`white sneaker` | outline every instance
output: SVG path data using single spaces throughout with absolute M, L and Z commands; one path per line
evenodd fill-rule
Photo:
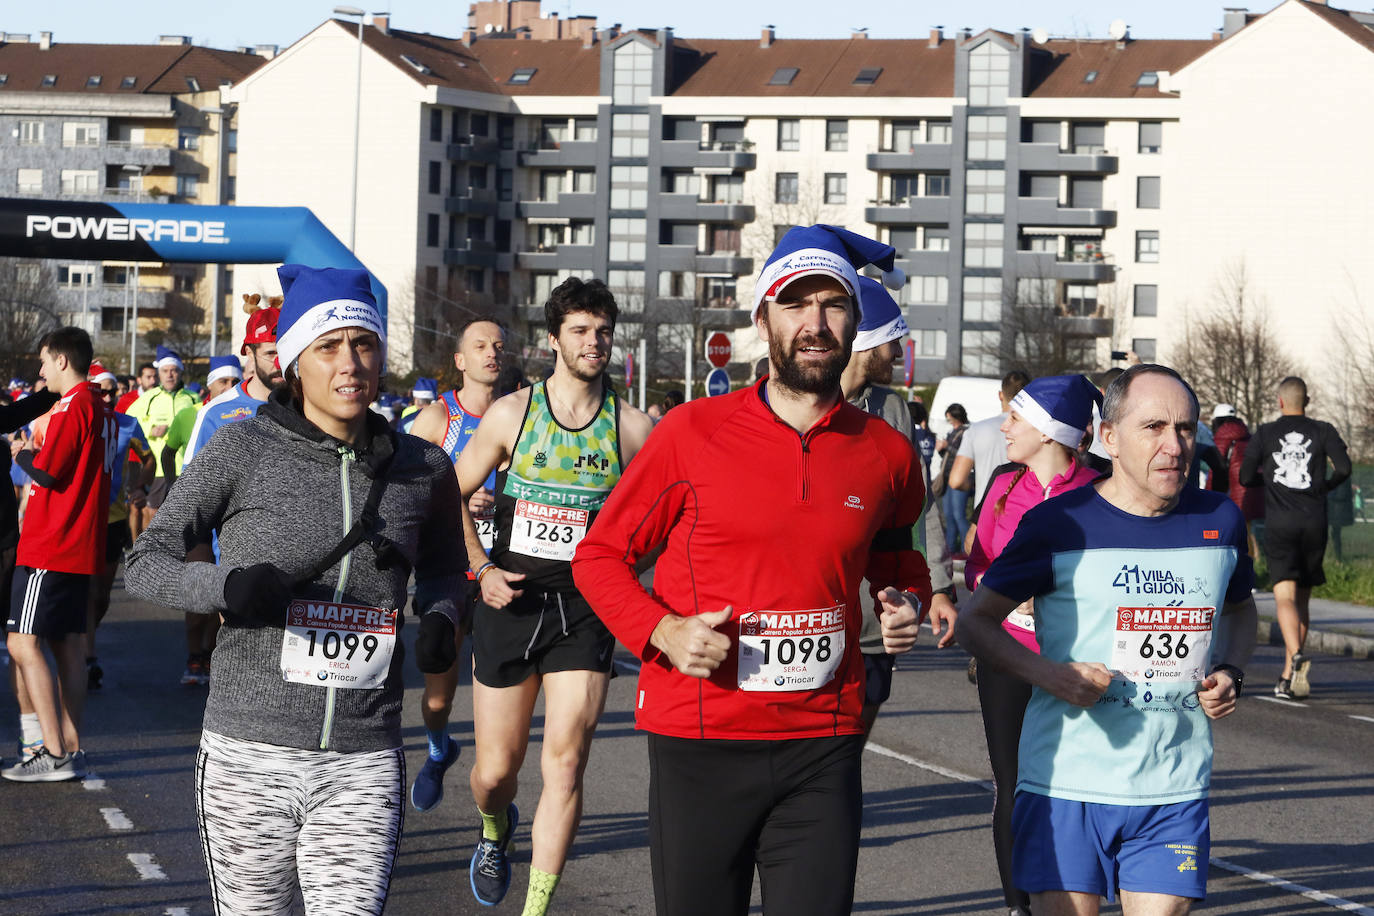
M 0 776 L 9 781 L 25 782 L 66 781 L 79 778 L 73 762 L 73 755 L 67 753 L 61 757 L 55 757 L 45 748 L 41 748 L 34 755 L 23 761 L 0 772 Z

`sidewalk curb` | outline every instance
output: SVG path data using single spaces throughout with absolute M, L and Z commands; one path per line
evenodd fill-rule
M 1367 659 L 1374 658 L 1374 638 L 1332 630 L 1310 628 L 1304 648 L 1309 651 L 1330 655 Z M 1283 646 L 1284 642 L 1281 631 L 1275 619 L 1271 617 L 1260 616 L 1258 626 L 1258 641 L 1262 644 Z

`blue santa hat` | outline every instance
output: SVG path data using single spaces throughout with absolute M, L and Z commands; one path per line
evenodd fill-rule
M 1084 375 L 1076 374 L 1043 377 L 1032 380 L 1011 400 L 1010 407 L 1043 434 L 1071 449 L 1077 449 L 1092 426 L 1094 405 L 1101 406 L 1102 394 Z
M 159 369 L 163 368 L 166 365 L 173 365 L 180 371 L 184 371 L 184 365 L 178 354 L 173 350 L 165 346 L 159 345 L 156 349 L 156 356 L 154 362 L 154 366 Z
M 224 355 L 222 356 L 212 356 L 209 361 L 209 371 L 206 381 L 207 385 L 212 384 L 222 378 L 233 378 L 241 380 L 243 376 L 239 358 L 233 355 Z
M 185 385 L 185 390 L 195 395 L 200 395 L 203 389 L 198 383 L 192 382 Z
M 299 264 L 285 264 L 277 269 L 284 297 L 276 332 L 279 366 L 289 368 L 312 341 L 323 334 L 343 327 L 360 327 L 375 332 L 382 341 L 384 358 L 386 330 L 372 289 L 370 275 L 365 269 L 339 268 L 313 268 Z
M 430 401 L 435 401 L 438 397 L 438 384 L 437 379 L 424 377 L 418 377 L 415 381 L 412 389 L 411 396 L 417 399 L 426 399 Z
M 794 227 L 788 230 L 766 261 L 755 287 L 752 317 L 756 318 L 765 299 L 774 299 L 791 282 L 802 277 L 820 274 L 830 276 L 840 281 L 858 302 L 858 270 L 871 264 L 883 271 L 883 284 L 892 289 L 900 289 L 905 283 L 905 274 L 894 265 L 896 250 L 892 246 L 836 226 L 818 224 L 807 227 Z
M 859 352 L 874 349 L 891 341 L 901 339 L 909 335 L 909 328 L 904 319 L 901 308 L 882 285 L 867 276 L 860 276 L 858 280 L 861 316 L 852 351 Z

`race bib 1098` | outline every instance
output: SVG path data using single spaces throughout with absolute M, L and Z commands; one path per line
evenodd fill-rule
M 844 656 L 845 642 L 845 606 L 841 604 L 830 608 L 799 611 L 749 611 L 739 618 L 738 685 L 740 690 L 772 692 L 812 690 L 823 686 L 832 679 Z

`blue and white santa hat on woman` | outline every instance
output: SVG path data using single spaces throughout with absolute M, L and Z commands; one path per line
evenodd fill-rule
M 411 393 L 412 398 L 418 400 L 436 401 L 438 397 L 438 383 L 437 379 L 425 377 L 418 377 L 415 381 Z
M 807 227 L 794 227 L 787 232 L 767 259 L 756 283 L 751 317 L 756 318 L 765 300 L 775 299 L 788 284 L 803 277 L 815 275 L 826 275 L 837 279 L 858 302 L 859 296 L 859 270 L 871 264 L 883 271 L 883 284 L 892 289 L 900 289 L 905 282 L 905 274 L 894 265 L 895 247 L 836 226 L 818 224 Z
M 901 308 L 881 284 L 866 276 L 860 276 L 858 280 L 861 315 L 857 333 L 852 348 L 855 353 L 874 349 L 891 341 L 903 339 L 909 334 L 909 328 L 904 318 Z
M 173 350 L 165 346 L 159 345 L 156 350 L 154 365 L 158 370 L 167 365 L 172 365 L 180 371 L 184 371 L 184 365 L 178 354 Z
M 1037 378 L 1028 383 L 1010 402 L 1010 407 L 1043 434 L 1071 449 L 1077 449 L 1092 428 L 1094 404 L 1100 406 L 1102 398 L 1101 392 L 1082 374 L 1073 374 Z
M 242 369 L 238 357 L 233 355 L 226 355 L 222 356 L 212 356 L 209 361 L 209 370 L 206 381 L 207 385 L 212 384 L 220 379 L 232 377 L 241 380 L 243 376 Z
M 381 340 L 385 357 L 386 329 L 372 289 L 370 275 L 367 270 L 350 268 L 314 268 L 299 264 L 285 264 L 277 269 L 284 298 L 276 330 L 278 363 L 283 370 L 289 368 L 310 343 L 323 334 L 345 327 L 365 328 L 376 333 Z

